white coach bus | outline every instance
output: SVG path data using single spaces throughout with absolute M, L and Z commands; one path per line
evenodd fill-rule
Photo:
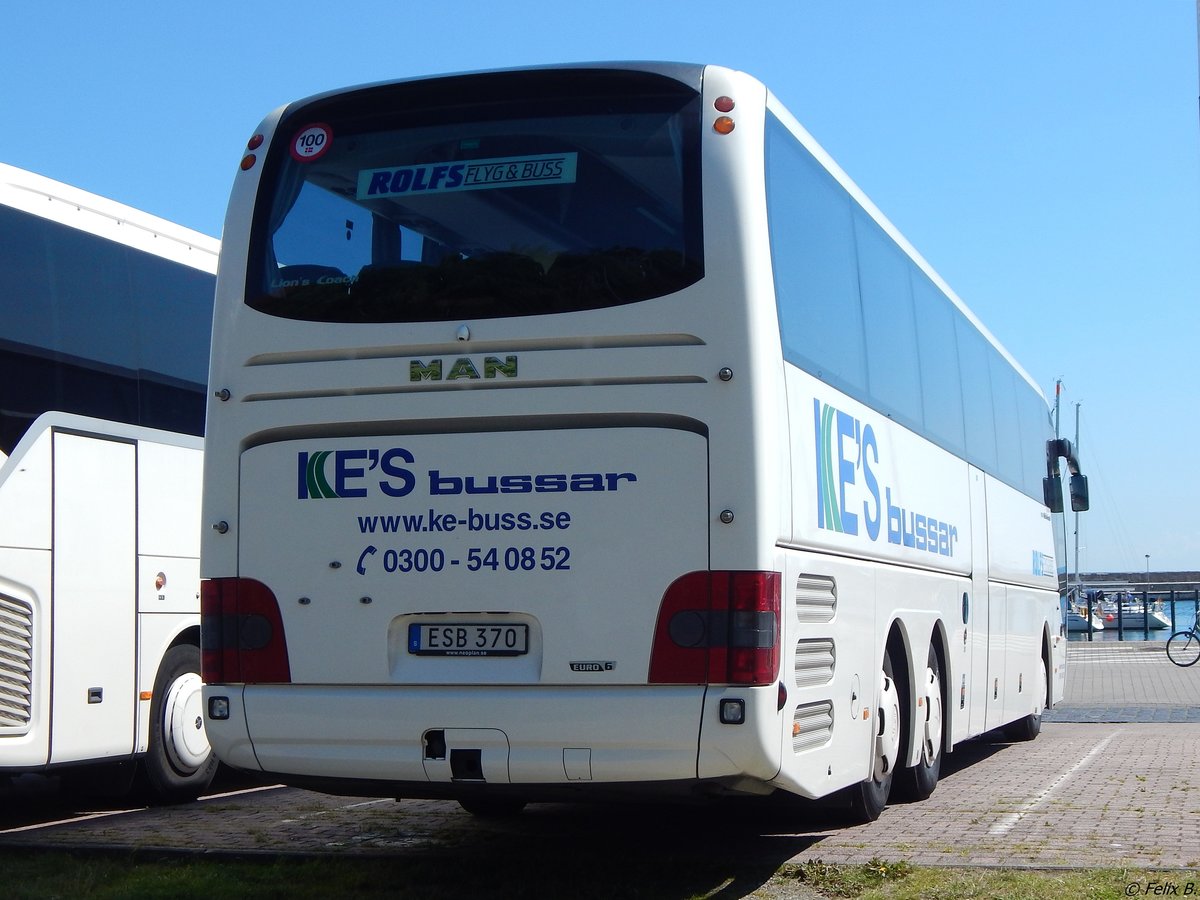
M 249 143 L 229 204 L 217 291 L 205 465 L 202 607 L 206 728 L 223 761 L 293 784 L 341 793 L 455 799 L 479 814 L 517 811 L 526 801 L 623 797 L 845 793 L 863 819 L 877 816 L 893 790 L 922 798 L 935 788 L 943 752 L 998 726 L 1029 739 L 1064 687 L 1064 645 L 1049 504 L 1061 507 L 1058 454 L 1041 391 L 763 85 L 744 74 L 714 66 L 615 64 L 494 72 L 388 83 L 320 95 L 272 113 Z M 1075 504 L 1087 487 L 1071 458 Z
M 0 271 L 2 278 L 0 333 L 0 778 L 30 772 L 61 772 L 113 786 L 127 784 L 140 758 L 153 793 L 167 802 L 195 796 L 210 782 L 217 763 L 202 727 L 199 669 L 199 576 L 201 443 L 217 241 L 125 206 L 7 165 L 0 165 Z

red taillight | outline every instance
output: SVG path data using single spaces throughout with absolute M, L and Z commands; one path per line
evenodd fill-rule
M 201 628 L 202 678 L 205 684 L 238 683 L 289 683 L 291 679 L 286 641 L 278 603 L 270 588 L 255 580 L 234 578 L 205 579 L 201 584 Z
M 781 573 L 757 571 L 690 572 L 671 583 L 663 597 L 656 625 L 648 679 L 650 683 L 767 685 L 775 681 L 779 662 Z

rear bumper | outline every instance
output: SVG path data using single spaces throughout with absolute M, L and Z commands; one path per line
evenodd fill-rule
M 677 795 L 698 790 L 698 748 L 706 691 L 700 686 L 529 687 L 481 686 L 398 687 L 394 686 L 221 685 L 205 687 L 206 709 L 212 696 L 229 698 L 230 718 L 205 723 L 210 741 L 222 761 L 242 769 L 265 772 L 284 781 L 336 793 L 440 798 L 460 797 L 469 792 L 510 793 L 547 798 L 613 795 L 650 788 Z M 742 780 L 748 770 L 726 758 L 727 772 L 705 766 L 704 783 L 719 793 L 725 781 L 732 785 Z

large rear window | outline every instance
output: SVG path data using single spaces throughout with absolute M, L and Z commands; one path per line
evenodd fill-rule
M 546 70 L 448 78 L 367 88 L 290 109 L 278 127 L 256 210 L 246 303 L 275 316 L 329 322 L 409 322 L 533 315 L 599 308 L 649 299 L 678 291 L 702 277 L 699 151 L 699 101 L 696 89 L 664 76 L 638 72 L 601 70 Z

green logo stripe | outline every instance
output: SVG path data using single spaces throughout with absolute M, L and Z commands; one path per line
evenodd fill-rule
M 330 499 L 337 498 L 337 495 L 328 483 L 324 471 L 325 463 L 332 451 L 319 451 L 310 457 L 306 472 L 306 478 L 309 496 L 313 498 L 323 498 Z
M 841 533 L 844 529 L 841 521 L 840 506 L 837 501 L 835 484 L 833 474 L 834 469 L 833 448 L 833 426 L 835 409 L 828 405 L 822 405 L 820 448 L 821 456 L 821 482 L 819 487 L 820 499 L 824 509 L 827 529 Z

